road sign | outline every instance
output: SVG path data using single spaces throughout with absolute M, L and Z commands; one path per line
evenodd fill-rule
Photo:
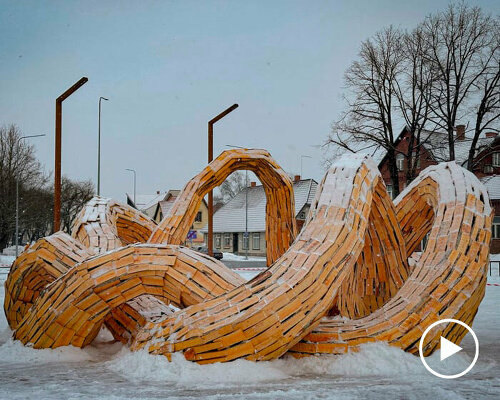
M 197 231 L 193 230 L 191 230 L 188 232 L 187 239 L 188 239 L 192 240 L 197 238 Z

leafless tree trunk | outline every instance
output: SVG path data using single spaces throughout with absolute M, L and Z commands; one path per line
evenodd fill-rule
M 492 39 L 491 32 L 495 25 L 494 21 L 490 16 L 486 15 L 477 7 L 470 7 L 464 3 L 449 5 L 446 11 L 429 16 L 420 26 L 429 46 L 424 54 L 425 58 L 432 66 L 434 77 L 432 81 L 432 89 L 428 92 L 427 103 L 432 112 L 432 120 L 437 127 L 447 132 L 448 136 L 449 160 L 455 160 L 455 145 L 454 130 L 456 122 L 466 117 L 467 111 L 467 102 L 475 90 L 478 81 L 485 72 L 486 67 L 482 61 L 484 54 L 484 49 L 489 47 Z
M 383 148 L 387 151 L 390 173 L 395 193 L 399 194 L 399 186 L 398 171 L 396 163 L 396 153 L 395 142 L 397 138 L 394 127 L 394 108 L 397 101 L 395 90 L 395 82 L 401 73 L 401 68 L 403 61 L 403 55 L 401 45 L 402 36 L 401 32 L 393 27 L 389 27 L 362 43 L 358 59 L 352 63 L 345 75 L 346 86 L 351 95 L 345 97 L 347 104 L 347 110 L 335 124 L 327 142 L 335 145 L 342 149 L 355 152 L 361 150 Z
M 498 132 L 498 127 L 493 124 L 500 119 L 500 27 L 497 22 L 496 29 L 491 33 L 494 37 L 491 48 L 486 55 L 485 60 L 486 67 L 484 72 L 476 82 L 479 100 L 479 104 L 476 108 L 474 130 L 474 134 L 469 151 L 467 163 L 468 169 L 472 171 L 475 166 L 475 161 L 478 139 L 483 132 L 489 130 Z

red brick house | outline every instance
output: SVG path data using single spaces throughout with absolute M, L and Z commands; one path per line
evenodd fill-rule
M 473 172 L 486 186 L 490 196 L 490 200 L 495 212 L 491 249 L 491 253 L 500 253 L 500 136 L 495 132 L 489 132 L 478 140 Z M 448 160 L 448 142 L 446 133 L 433 132 L 421 146 L 419 160 L 417 160 L 417 173 L 429 166 Z M 399 186 L 401 191 L 406 185 L 406 159 L 404 155 L 408 152 L 409 131 L 404 127 L 396 141 L 396 148 L 399 152 L 395 158 L 398 166 Z M 465 125 L 460 125 L 456 127 L 455 154 L 455 159 L 458 164 L 466 167 L 468 155 L 471 144 L 471 139 L 465 136 Z M 378 153 L 379 167 L 389 192 L 393 193 L 393 187 L 389 169 L 387 155 Z M 426 137 L 425 131 L 421 136 Z

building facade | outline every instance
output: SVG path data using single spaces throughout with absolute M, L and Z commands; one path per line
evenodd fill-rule
M 476 149 L 476 153 L 472 170 L 475 175 L 484 183 L 487 188 L 492 206 L 495 211 L 491 247 L 491 254 L 500 253 L 500 137 L 496 132 L 490 132 L 479 138 Z M 417 173 L 431 165 L 449 160 L 448 151 L 448 138 L 446 133 L 433 132 L 420 147 L 420 153 L 417 162 Z M 403 154 L 408 154 L 408 146 L 409 134 L 407 130 L 403 129 L 396 142 L 398 174 L 400 192 L 406 185 L 406 160 Z M 455 146 L 455 161 L 466 169 L 469 150 L 471 146 L 471 139 L 465 136 L 465 125 L 460 125 L 456 127 Z M 379 158 L 379 168 L 389 193 L 394 197 L 393 189 L 388 160 L 384 153 Z M 424 131 L 423 136 L 426 136 Z
M 247 255 L 257 257 L 266 257 L 265 220 L 266 197 L 263 186 L 252 182 L 250 186 L 242 190 L 233 198 L 221 207 L 214 215 L 213 221 L 214 233 L 214 249 L 239 255 Z M 296 175 L 293 184 L 295 199 L 295 212 L 297 227 L 301 230 L 316 192 L 317 182 L 312 179 L 301 179 Z M 201 231 L 207 233 L 206 225 Z M 248 238 L 244 235 L 248 231 Z

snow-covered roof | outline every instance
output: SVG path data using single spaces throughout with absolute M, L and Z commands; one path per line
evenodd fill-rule
M 491 200 L 499 200 L 500 198 L 500 175 L 490 175 L 492 176 L 487 176 L 480 179 L 482 183 L 486 186 L 490 199 Z
M 214 215 L 213 220 L 214 232 L 241 232 L 245 231 L 245 188 L 234 197 L 220 208 Z M 248 187 L 248 231 L 253 232 L 265 232 L 266 198 L 263 185 L 252 187 Z M 295 200 L 295 216 L 303 209 L 304 205 L 309 204 L 313 201 L 316 192 L 317 182 L 312 179 L 303 179 L 293 184 Z M 207 232 L 207 227 L 202 228 L 202 232 Z
M 449 150 L 447 133 L 439 132 L 435 132 L 430 134 L 427 141 L 423 145 L 430 153 L 436 162 L 449 161 Z M 466 164 L 472 140 L 473 139 L 467 137 L 462 140 L 455 140 L 454 144 L 455 152 L 455 161 L 462 166 Z M 482 137 L 478 139 L 476 150 L 476 155 L 484 149 L 492 144 L 497 137 Z M 423 133 L 425 139 L 426 132 Z
M 436 162 L 449 161 L 449 157 L 448 134 L 444 132 L 432 132 L 423 130 L 421 134 L 421 139 L 423 142 L 423 146 L 430 154 Z M 469 151 L 471 146 L 472 138 L 467 137 L 461 141 L 455 138 L 454 146 L 455 148 L 455 161 L 460 165 L 464 166 L 467 161 Z M 476 156 L 483 150 L 492 144 L 498 137 L 479 137 L 476 147 Z M 370 155 L 379 166 L 384 159 L 387 153 L 386 149 L 382 147 L 378 147 L 375 151 L 371 151 Z M 400 138 L 406 131 L 404 128 L 400 134 Z
M 168 212 L 171 208 L 180 193 L 180 190 L 170 190 L 167 195 L 165 200 L 163 200 L 158 203 L 161 209 L 163 217 L 164 216 L 166 216 Z
M 148 209 L 164 199 L 167 193 L 165 192 L 159 192 L 161 193 L 149 194 L 137 194 L 135 204 L 137 208 L 138 209 L 142 211 Z

